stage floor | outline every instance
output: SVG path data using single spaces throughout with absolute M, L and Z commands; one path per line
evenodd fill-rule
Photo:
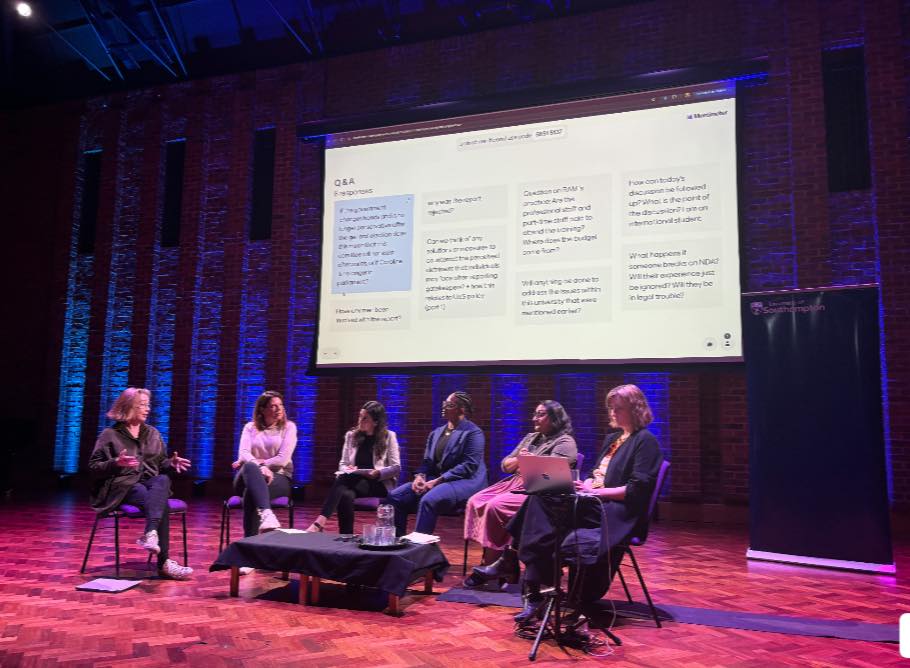
M 187 583 L 149 579 L 132 590 L 117 594 L 79 592 L 74 587 L 95 577 L 113 575 L 113 525 L 99 531 L 85 575 L 78 574 L 94 516 L 83 498 L 68 494 L 43 503 L 0 506 L 0 666 L 51 666 L 58 665 L 137 666 L 176 664 L 211 667 L 264 665 L 473 666 L 526 665 L 530 642 L 512 636 L 511 609 L 442 602 L 415 589 L 402 599 L 404 617 L 394 618 L 377 612 L 385 602 L 369 594 L 356 597 L 341 585 L 323 584 L 322 608 L 297 606 L 296 577 L 288 583 L 271 574 L 257 573 L 241 579 L 239 598 L 229 598 L 227 572 L 208 573 L 218 549 L 220 502 L 207 499 L 189 500 L 189 556 L 196 575 Z M 879 576 L 746 561 L 747 531 L 662 522 L 654 525 L 648 545 L 636 551 L 655 603 L 808 618 L 897 624 L 900 613 L 910 611 L 910 540 L 900 536 L 896 545 L 898 576 Z M 649 621 L 625 621 L 614 629 L 624 643 L 611 657 L 597 661 L 633 663 L 638 666 L 770 666 L 775 665 L 904 666 L 896 644 L 821 638 L 673 623 L 658 629 Z M 460 518 L 441 518 L 439 532 L 452 568 L 437 592 L 461 582 L 462 544 Z M 133 544 L 142 524 L 125 520 L 121 533 L 123 576 L 148 577 L 144 554 Z M 576 650 L 563 651 L 545 642 L 537 662 L 567 664 L 593 660 Z M 297 509 L 297 527 L 305 528 L 318 511 L 313 503 Z M 181 557 L 179 524 L 172 528 L 172 557 Z M 641 596 L 632 571 L 627 579 L 636 599 Z M 481 550 L 472 545 L 468 564 L 478 563 Z M 234 514 L 234 536 L 239 537 L 240 517 Z M 359 513 L 357 526 L 372 519 L 369 514 Z M 617 580 L 613 596 L 622 597 Z

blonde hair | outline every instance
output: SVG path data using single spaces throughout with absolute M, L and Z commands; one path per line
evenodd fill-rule
M 650 425 L 653 420 L 653 415 L 645 396 L 639 387 L 633 384 L 628 384 L 615 387 L 608 392 L 606 399 L 606 404 L 609 409 L 611 401 L 618 399 L 622 401 L 629 409 L 631 414 L 634 430 L 637 431 Z
M 151 392 L 147 389 L 129 387 L 122 391 L 109 410 L 106 414 L 107 417 L 116 421 L 125 421 L 129 419 L 137 401 L 139 396 L 144 394 L 151 401 Z

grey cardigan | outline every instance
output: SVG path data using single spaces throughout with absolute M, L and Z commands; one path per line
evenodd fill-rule
M 561 456 L 569 459 L 570 468 L 575 468 L 577 459 L 577 445 L 573 436 L 564 432 L 552 438 L 547 437 L 537 432 L 531 432 L 525 436 L 505 459 L 517 456 L 521 449 L 528 448 L 531 454 L 539 456 Z

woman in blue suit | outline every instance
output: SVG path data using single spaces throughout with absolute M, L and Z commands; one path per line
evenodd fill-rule
M 429 434 L 423 461 L 417 472 L 413 482 L 399 486 L 390 493 L 386 500 L 395 507 L 395 520 L 397 536 L 407 533 L 408 514 L 417 510 L 415 531 L 432 535 L 439 514 L 451 513 L 466 503 L 467 499 L 487 485 L 484 458 L 484 436 L 480 428 L 469 419 L 473 412 L 472 401 L 467 393 L 458 391 L 449 395 L 442 405 L 442 415 L 447 422 Z

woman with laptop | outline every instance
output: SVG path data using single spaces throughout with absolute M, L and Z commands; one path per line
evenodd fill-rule
M 523 438 L 510 454 L 501 461 L 501 470 L 510 476 L 472 496 L 468 501 L 465 517 L 464 539 L 479 542 L 484 548 L 483 565 L 474 567 L 473 572 L 463 583 L 467 587 L 481 586 L 489 580 L 499 578 L 511 583 L 517 582 L 519 575 L 518 554 L 511 547 L 512 539 L 505 527 L 528 497 L 515 493 L 524 490 L 524 481 L 519 472 L 519 458 L 529 455 L 561 457 L 568 458 L 570 467 L 575 468 L 577 456 L 577 446 L 573 436 L 571 418 L 560 403 L 546 399 L 538 404 L 532 417 L 534 430 Z
M 591 478 L 575 484 L 578 497 L 530 496 L 508 526 L 510 533 L 516 537 L 518 557 L 525 565 L 525 582 L 526 592 L 524 608 L 514 619 L 521 625 L 530 622 L 541 614 L 544 602 L 540 587 L 554 581 L 554 556 L 557 542 L 562 536 L 562 557 L 576 558 L 576 565 L 592 565 L 580 570 L 573 591 L 575 598 L 569 603 L 577 605 L 599 600 L 608 589 L 619 563 L 623 548 L 619 547 L 640 524 L 648 522 L 648 505 L 663 458 L 656 438 L 647 428 L 654 418 L 643 392 L 636 385 L 621 385 L 610 390 L 605 401 L 611 426 L 617 430 L 606 437 Z

